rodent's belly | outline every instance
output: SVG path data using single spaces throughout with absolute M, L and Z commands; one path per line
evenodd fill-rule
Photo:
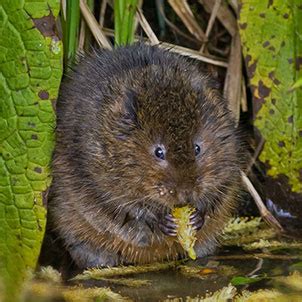
M 75 262 L 80 268 L 110 266 L 114 266 L 122 264 L 145 264 L 155 262 L 161 262 L 165 260 L 175 260 L 186 257 L 186 254 L 181 246 L 175 237 L 165 236 L 155 225 L 151 231 L 150 226 L 143 218 L 130 220 L 125 223 L 121 224 L 114 219 L 109 219 L 104 215 L 100 216 L 101 222 L 99 220 L 97 225 L 92 225 L 90 217 L 88 220 L 83 213 L 74 208 L 69 208 L 65 207 L 56 207 L 56 216 L 61 220 L 60 235 L 65 238 L 67 249 Z M 197 233 L 197 241 L 194 248 L 198 257 L 204 256 L 213 250 L 216 241 L 211 238 L 215 233 L 215 230 L 211 224 L 206 222 L 203 229 Z
M 101 266 L 112 266 L 122 264 L 143 264 L 168 260 L 175 260 L 185 256 L 183 249 L 177 241 L 175 237 L 168 237 L 162 234 L 160 230 L 156 227 L 151 230 L 148 224 L 142 219 L 137 221 L 131 220 L 122 225 L 113 221 L 104 220 L 103 228 L 96 229 L 83 215 L 78 212 L 71 215 L 77 222 L 77 227 L 71 222 L 64 224 L 66 228 L 63 233 L 68 234 L 68 240 L 67 248 L 73 259 L 81 268 Z
M 86 198 L 79 198 L 79 194 L 74 194 L 72 189 L 73 185 L 69 183 L 65 188 L 69 188 L 71 190 L 65 190 L 63 194 L 54 199 L 50 208 L 50 217 L 57 227 L 58 235 L 64 240 L 66 248 L 75 262 L 80 268 L 110 266 L 114 266 L 122 264 L 143 264 L 168 260 L 175 260 L 181 258 L 186 257 L 186 253 L 178 241 L 176 237 L 168 236 L 162 233 L 156 220 L 150 222 L 146 215 L 138 217 L 137 219 L 135 215 L 125 219 L 128 213 L 119 212 L 118 215 L 112 216 L 101 210 L 97 204 Z M 229 212 L 228 208 L 221 204 L 217 209 L 214 216 L 210 218 L 206 218 L 203 227 L 196 234 L 196 242 L 194 247 L 197 257 L 202 257 L 212 252 L 217 244 L 216 236 L 221 230 L 224 223 L 228 220 Z M 228 197 L 232 199 L 232 194 Z

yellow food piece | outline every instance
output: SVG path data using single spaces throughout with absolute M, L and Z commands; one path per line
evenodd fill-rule
M 196 232 L 189 223 L 190 223 L 190 216 L 195 210 L 194 208 L 187 206 L 183 206 L 185 207 L 178 208 L 174 208 L 172 212 L 172 216 L 176 219 L 177 227 L 177 237 L 179 241 L 179 242 L 183 248 L 188 254 L 189 257 L 194 260 L 196 259 L 196 254 L 194 249 L 194 245 L 196 241 Z

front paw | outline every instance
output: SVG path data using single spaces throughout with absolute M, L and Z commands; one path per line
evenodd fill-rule
M 159 222 L 159 228 L 165 235 L 170 236 L 177 236 L 177 219 L 176 219 L 170 214 L 166 214 Z M 195 212 L 190 215 L 190 220 L 189 224 L 191 225 L 193 229 L 197 231 L 201 229 L 204 224 L 204 216 L 202 212 L 197 210 Z
M 195 212 L 190 215 L 190 225 L 191 225 L 193 229 L 197 231 L 201 229 L 204 224 L 204 213 L 198 210 L 195 211 Z
M 165 235 L 169 236 L 173 236 L 173 237 L 177 236 L 177 222 L 175 218 L 170 214 L 165 215 L 161 220 L 160 218 L 159 224 L 159 228 Z

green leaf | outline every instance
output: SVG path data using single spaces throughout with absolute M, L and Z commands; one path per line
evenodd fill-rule
M 290 89 L 302 75 L 302 11 L 301 0 L 265 0 L 261 1 L 255 0 L 242 0 L 239 25 L 245 60 L 253 96 L 255 125 L 266 142 L 260 155 L 260 160 L 266 165 L 268 175 L 275 178 L 285 175 L 293 192 L 302 192 L 302 118 L 302 89 Z
M 65 63 L 68 67 L 74 63 L 78 45 L 78 39 L 80 19 L 80 11 L 79 0 L 66 0 L 66 20 L 63 18 L 61 18 L 63 27 L 64 47 Z
M 231 282 L 232 285 L 236 286 L 241 285 L 245 285 L 255 283 L 262 280 L 266 278 L 267 277 L 253 277 L 255 278 L 240 276 L 235 276 L 237 277 L 233 277 L 230 282 Z
M 54 142 L 53 131 L 55 124 L 55 115 L 53 106 L 56 100 L 62 72 L 62 45 L 54 31 L 55 25 L 55 19 L 59 10 L 59 0 L 39 1 L 2 0 L 0 6 L 0 153 L 0 287 L 5 289 L 4 297 L 0 297 L 5 301 L 18 301 L 22 285 L 31 270 L 35 267 L 40 249 L 45 227 L 46 208 L 43 204 L 46 200 L 47 190 L 50 183 L 49 166 Z

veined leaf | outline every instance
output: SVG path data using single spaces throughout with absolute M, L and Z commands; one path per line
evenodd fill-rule
M 0 6 L 0 153 L 0 281 L 5 290 L 3 301 L 18 301 L 22 285 L 29 271 L 35 267 L 40 249 L 45 227 L 45 219 L 46 209 L 42 202 L 46 201 L 47 189 L 50 183 L 49 166 L 54 142 L 53 133 L 55 122 L 54 104 L 56 100 L 62 72 L 62 46 L 55 31 L 55 19 L 59 10 L 59 0 L 37 1 L 2 0 Z
M 285 176 L 292 192 L 302 193 L 302 88 L 291 89 L 302 75 L 302 5 L 301 0 L 266 0 L 262 1 L 254 0 L 242 0 L 239 25 L 245 60 L 253 96 L 255 125 L 266 142 L 260 155 L 260 160 L 267 166 L 267 174 L 274 178 Z

